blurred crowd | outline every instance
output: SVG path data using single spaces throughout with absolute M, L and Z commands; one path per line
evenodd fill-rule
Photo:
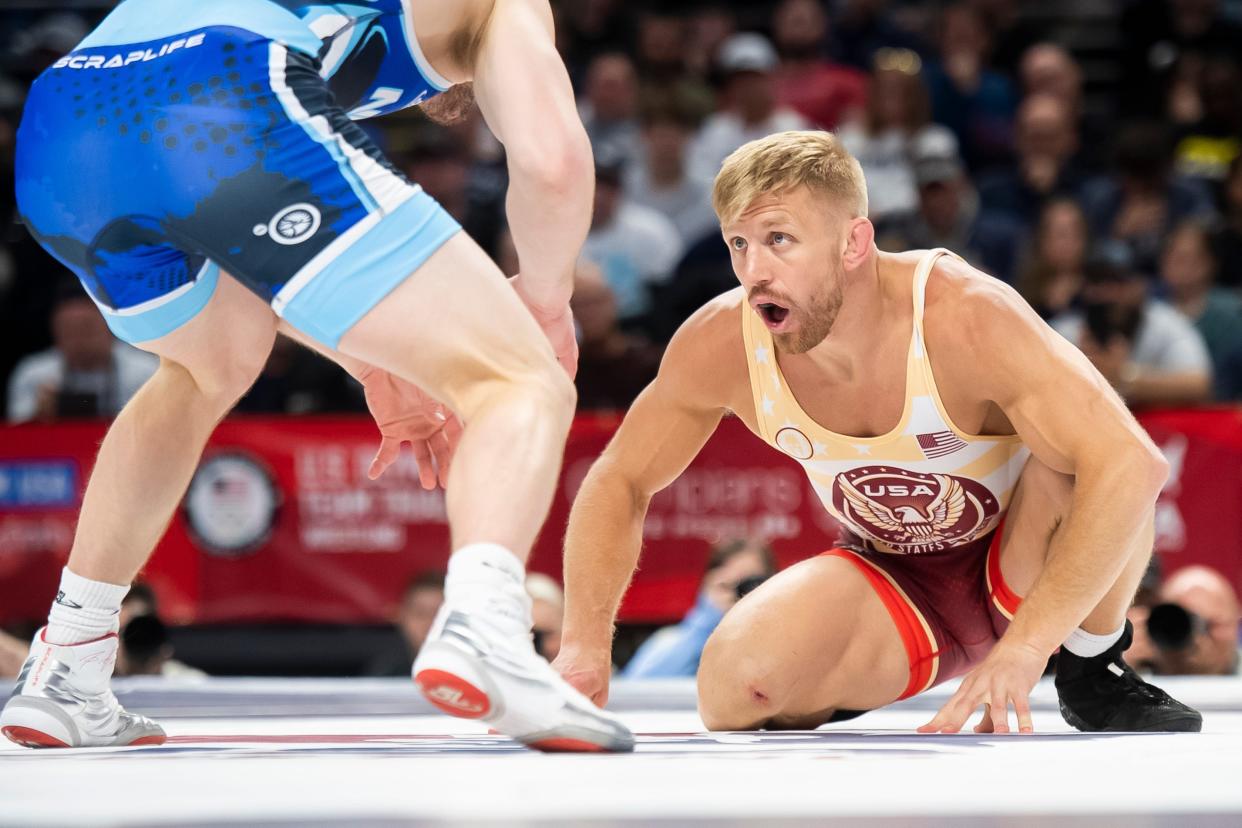
M 733 148 L 772 131 L 810 127 L 835 130 L 865 169 L 873 218 L 882 249 L 948 247 L 997 278 L 1014 285 L 1055 329 L 1074 342 L 1133 405 L 1181 405 L 1242 399 L 1242 2 L 1223 0 L 1085 0 L 1078 2 L 859 0 L 684 1 L 554 0 L 559 38 L 596 156 L 596 202 L 574 301 L 581 346 L 580 407 L 624 408 L 653 376 L 670 333 L 700 304 L 735 284 L 708 198 L 715 170 Z M 40 70 L 75 45 L 110 5 L 100 0 L 97 8 L 0 11 L 0 352 L 0 392 L 9 421 L 112 415 L 154 368 L 154 359 L 114 341 L 74 279 L 31 240 L 15 214 L 12 191 L 14 137 L 25 88 Z M 452 127 L 435 126 L 415 110 L 364 124 L 397 165 L 441 202 L 510 274 L 519 269 L 502 211 L 506 181 L 502 150 L 474 112 Z M 360 391 L 341 371 L 283 339 L 240 411 L 292 413 L 362 410 Z

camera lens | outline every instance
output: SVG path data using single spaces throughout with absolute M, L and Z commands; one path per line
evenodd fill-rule
M 1168 652 L 1178 652 L 1189 648 L 1196 634 L 1204 628 L 1203 620 L 1176 603 L 1165 603 L 1152 607 L 1147 622 L 1148 635 L 1158 649 Z
M 767 576 L 761 575 L 756 575 L 744 579 L 737 583 L 736 591 L 737 597 L 740 599 L 763 583 L 767 578 Z

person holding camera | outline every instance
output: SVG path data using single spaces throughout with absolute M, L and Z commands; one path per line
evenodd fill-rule
M 7 420 L 12 423 L 43 421 L 74 417 L 113 417 L 128 400 L 154 373 L 159 363 L 158 358 L 121 342 L 113 337 L 99 311 L 87 295 L 73 286 L 61 293 L 53 308 L 50 323 L 54 347 L 25 357 L 15 368 L 9 382 Z
M 622 672 L 624 678 L 656 678 L 691 677 L 696 674 L 701 654 L 708 639 L 729 609 L 747 592 L 775 573 L 775 567 L 771 549 L 765 544 L 739 539 L 716 545 L 712 550 L 696 603 L 679 624 L 660 629 L 643 643 Z
M 1173 307 L 1151 297 L 1146 279 L 1134 266 L 1133 254 L 1124 242 L 1103 242 L 1086 266 L 1080 306 L 1054 317 L 1049 325 L 1081 349 L 1093 365 L 1131 406 L 1192 404 L 1209 400 L 1212 390 L 1212 365 L 1204 340 L 1191 321 Z
M 1196 565 L 1179 569 L 1161 585 L 1152 604 L 1135 606 L 1129 613 L 1136 629 L 1135 644 L 1126 655 L 1136 666 L 1161 675 L 1242 675 L 1242 652 L 1239 648 L 1239 625 L 1242 621 L 1242 606 L 1232 585 L 1221 573 L 1211 567 Z

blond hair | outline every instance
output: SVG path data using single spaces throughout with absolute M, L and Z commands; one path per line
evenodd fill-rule
M 845 149 L 834 134 L 823 131 L 785 131 L 746 143 L 726 158 L 715 180 L 712 197 L 713 206 L 722 225 L 732 222 L 761 195 L 780 193 L 804 185 L 819 192 L 854 218 L 866 216 L 868 207 L 865 181 L 861 166 Z

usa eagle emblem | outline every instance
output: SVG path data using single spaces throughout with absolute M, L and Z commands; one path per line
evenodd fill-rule
M 839 474 L 833 485 L 834 505 L 844 521 L 860 534 L 896 551 L 915 553 L 933 551 L 968 542 L 991 528 L 999 507 L 993 494 L 976 481 L 939 473 L 925 474 L 887 467 L 866 467 Z

